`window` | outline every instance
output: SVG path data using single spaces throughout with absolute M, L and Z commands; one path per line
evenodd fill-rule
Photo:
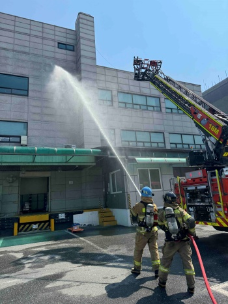
M 24 96 L 28 96 L 29 78 L 27 77 L 18 76 L 5 74 L 0 74 L 0 93 L 4 94 L 19 95 Z
M 112 106 L 112 92 L 108 90 L 103 90 L 99 89 L 98 91 L 98 95 L 99 103 L 102 104 Z
M 0 143 L 19 143 L 21 142 L 21 138 L 16 136 L 12 137 L 10 137 L 0 136 Z
M 70 45 L 62 43 L 58 43 L 58 48 L 61 49 L 72 51 L 74 51 L 74 45 Z
M 110 183 L 111 187 L 110 192 L 111 190 L 111 194 L 118 193 L 122 193 L 121 188 L 121 180 L 122 182 L 121 174 L 120 170 L 116 170 L 118 171 L 111 172 L 110 175 Z
M 193 148 L 194 149 L 204 149 L 204 144 L 203 144 L 201 136 L 197 135 L 193 135 L 177 134 L 169 134 L 170 140 L 170 147 L 173 148 L 178 148 L 183 149 L 181 148 L 189 149 Z
M 139 181 L 140 190 L 141 189 L 146 186 L 148 186 L 152 188 L 154 190 L 161 190 L 162 188 L 161 183 L 160 170 L 158 169 L 138 169 Z
M 109 130 L 105 130 L 106 136 L 107 134 L 108 139 L 113 146 L 115 146 L 115 129 L 107 129 Z M 101 146 L 105 146 L 109 145 L 107 141 L 103 135 L 101 133 Z
M 151 97 L 140 95 L 136 95 L 132 94 L 124 93 L 119 92 L 118 95 L 119 107 L 126 108 L 138 109 L 145 110 L 157 111 L 161 111 L 160 103 L 160 99 L 157 97 Z
M 122 146 L 145 147 L 165 148 L 164 134 L 162 133 L 152 132 L 134 131 L 122 130 L 121 133 Z
M 14 122 L 0 121 L 0 143 L 20 143 L 21 141 L 21 136 L 26 136 L 27 134 L 27 123 L 21 122 Z
M 168 99 L 165 99 L 166 114 L 167 113 L 176 113 L 183 114 L 183 111 L 179 109 L 178 108 L 177 106 Z

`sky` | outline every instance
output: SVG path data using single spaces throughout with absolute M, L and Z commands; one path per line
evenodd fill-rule
M 169 76 L 177 80 L 193 83 L 200 84 L 203 92 L 228 76 L 228 0 L 117 0 L 113 1 L 103 0 L 0 0 L 0 11 L 6 13 L 22 17 L 71 29 L 75 29 L 75 22 L 79 11 L 94 16 L 97 61 L 98 65 L 129 71 L 133 71 L 133 57 L 137 56 L 141 58 L 162 60 L 162 71 Z

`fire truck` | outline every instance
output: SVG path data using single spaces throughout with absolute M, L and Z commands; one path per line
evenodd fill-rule
M 191 118 L 198 129 L 205 147 L 205 150 L 191 150 L 186 160 L 188 167 L 194 167 L 193 172 L 187 172 L 184 177 L 177 177 L 171 184 L 181 206 L 190 214 L 194 217 L 197 224 L 213 226 L 216 230 L 223 231 L 228 231 L 228 147 L 227 143 L 228 137 L 228 115 L 223 112 L 184 86 L 179 82 L 164 74 L 161 70 L 162 60 L 157 60 L 141 59 L 135 56 L 133 61 L 134 71 L 134 79 L 138 81 L 148 81 L 167 98 L 189 117 Z

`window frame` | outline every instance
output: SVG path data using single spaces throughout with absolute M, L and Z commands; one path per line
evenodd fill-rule
M 192 148 L 195 149 L 203 149 L 204 151 L 205 147 L 204 144 L 196 144 L 195 141 L 195 136 L 200 136 L 196 134 L 190 134 L 174 133 L 169 133 L 170 148 L 173 149 L 187 149 L 191 150 Z M 170 135 L 180 135 L 181 139 L 181 143 L 175 143 L 170 141 Z M 193 136 L 194 143 L 190 144 L 188 143 L 184 143 L 183 140 L 183 136 L 184 136 L 187 135 Z M 179 144 L 179 148 L 178 146 Z
M 149 187 L 151 187 L 153 192 L 160 191 L 164 190 L 163 189 L 162 181 L 161 176 L 161 172 L 160 168 L 140 168 L 142 167 L 138 168 L 137 167 L 138 173 L 139 188 L 141 191 L 139 175 L 139 170 L 146 170 L 148 171 L 149 179 Z M 159 180 L 161 188 L 158 189 L 154 189 L 151 185 L 151 181 L 150 170 L 158 170 L 159 176 Z
M 7 135 L 0 135 L 0 143 L 21 143 L 21 136 L 15 136 L 9 135 L 11 136 Z M 1 138 L 9 138 L 8 142 L 7 140 L 1 140 Z M 10 140 L 13 138 L 19 139 L 19 141 Z
M 113 190 L 112 177 L 110 176 L 114 175 L 115 177 L 115 184 L 116 190 L 118 190 L 117 186 L 116 177 L 116 172 L 121 172 L 121 170 L 119 169 L 114 171 L 113 171 L 109 173 L 110 189 L 110 194 L 118 194 L 123 192 L 121 191 L 119 191 L 113 192 Z
M 59 49 L 70 51 L 74 52 L 75 50 L 75 45 L 72 45 L 60 42 L 57 42 L 57 45 Z M 73 50 L 71 50 L 67 48 L 68 46 L 73 47 Z M 59 46 L 62 45 L 64 46 L 64 48 Z
M 13 77 L 22 78 L 27 80 L 27 90 L 23 89 L 14 88 L 13 86 L 11 87 L 12 88 L 4 87 L 0 85 L 0 94 L 15 95 L 15 96 L 28 97 L 29 95 L 29 77 L 25 76 L 21 76 L 17 75 L 4 73 L 0 73 L 0 75 L 3 75 Z M 26 92 L 26 94 L 16 94 L 15 90 L 16 91 Z M 9 90 L 11 92 L 1 92 L 1 89 L 5 90 Z
M 121 108 L 125 108 L 137 110 L 144 110 L 158 112 L 162 112 L 161 109 L 161 102 L 160 97 L 155 96 L 151 96 L 136 94 L 129 93 L 118 91 L 118 107 Z M 119 101 L 119 94 L 126 94 L 131 96 L 131 103 L 122 101 Z M 145 97 L 146 101 L 146 104 L 138 103 L 134 103 L 134 96 L 144 97 Z M 156 106 L 150 105 L 148 104 L 148 100 L 146 100 L 150 98 L 157 98 L 159 103 L 159 106 L 154 105 Z M 159 110 L 155 109 L 158 108 L 159 108 Z
M 98 88 L 98 100 L 100 104 L 108 106 L 113 106 L 113 101 L 112 90 L 102 89 L 103 88 Z M 105 99 L 99 98 L 99 91 L 103 91 L 110 92 L 111 94 L 111 100 L 107 100 Z M 109 101 L 112 103 L 110 104 L 106 103 Z
M 166 144 L 165 139 L 164 132 L 143 131 L 128 130 L 121 130 L 121 145 L 127 147 L 135 147 L 152 148 L 160 148 L 164 149 L 166 148 Z M 123 140 L 122 139 L 122 133 L 123 131 L 134 132 L 135 134 L 135 141 Z M 145 142 L 143 141 L 138 141 L 137 138 L 137 133 L 139 133 L 140 132 L 148 133 L 149 135 L 150 141 Z M 155 133 L 162 134 L 163 138 L 163 142 L 155 142 L 151 141 L 151 139 L 153 136 L 151 135 Z M 126 145 L 122 144 L 124 143 L 128 143 Z M 161 144 L 164 146 L 159 146 L 159 144 Z
M 14 121 L 10 121 L 0 120 L 0 125 L 1 123 L 1 122 L 12 123 L 19 123 L 26 124 L 26 134 L 16 135 L 3 134 L 2 135 L 0 130 L 0 139 L 3 138 L 9 138 L 9 140 L 10 141 L 4 140 L 0 141 L 0 143 L 21 143 L 21 136 L 28 136 L 28 122 Z M 19 141 L 12 141 L 14 140 L 11 141 L 10 139 L 13 138 L 19 139 Z

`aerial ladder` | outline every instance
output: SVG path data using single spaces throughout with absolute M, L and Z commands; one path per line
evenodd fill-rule
M 156 60 L 142 59 L 134 57 L 133 66 L 134 64 L 134 79 L 138 81 L 148 81 L 166 97 L 189 117 L 191 118 L 200 132 L 203 142 L 205 145 L 206 151 L 192 151 L 189 155 L 189 164 L 192 166 L 196 165 L 199 166 L 222 166 L 228 159 L 223 158 L 228 156 L 228 147 L 225 149 L 228 138 L 228 115 L 223 112 L 184 86 L 179 82 L 164 74 L 161 70 L 162 60 Z
M 197 224 L 210 225 L 219 230 L 224 231 L 228 231 L 228 166 L 228 147 L 227 143 L 228 137 L 228 115 L 217 108 L 187 88 L 179 82 L 164 74 L 161 70 L 162 60 L 157 60 L 141 59 L 135 56 L 133 61 L 134 71 L 134 79 L 138 81 L 148 81 L 159 91 L 189 117 L 194 123 L 199 130 L 203 142 L 205 146 L 205 150 L 191 150 L 187 159 L 187 165 L 196 168 L 195 171 L 187 172 L 184 177 L 178 177 L 176 181 L 173 185 L 174 190 L 182 207 L 194 217 Z

